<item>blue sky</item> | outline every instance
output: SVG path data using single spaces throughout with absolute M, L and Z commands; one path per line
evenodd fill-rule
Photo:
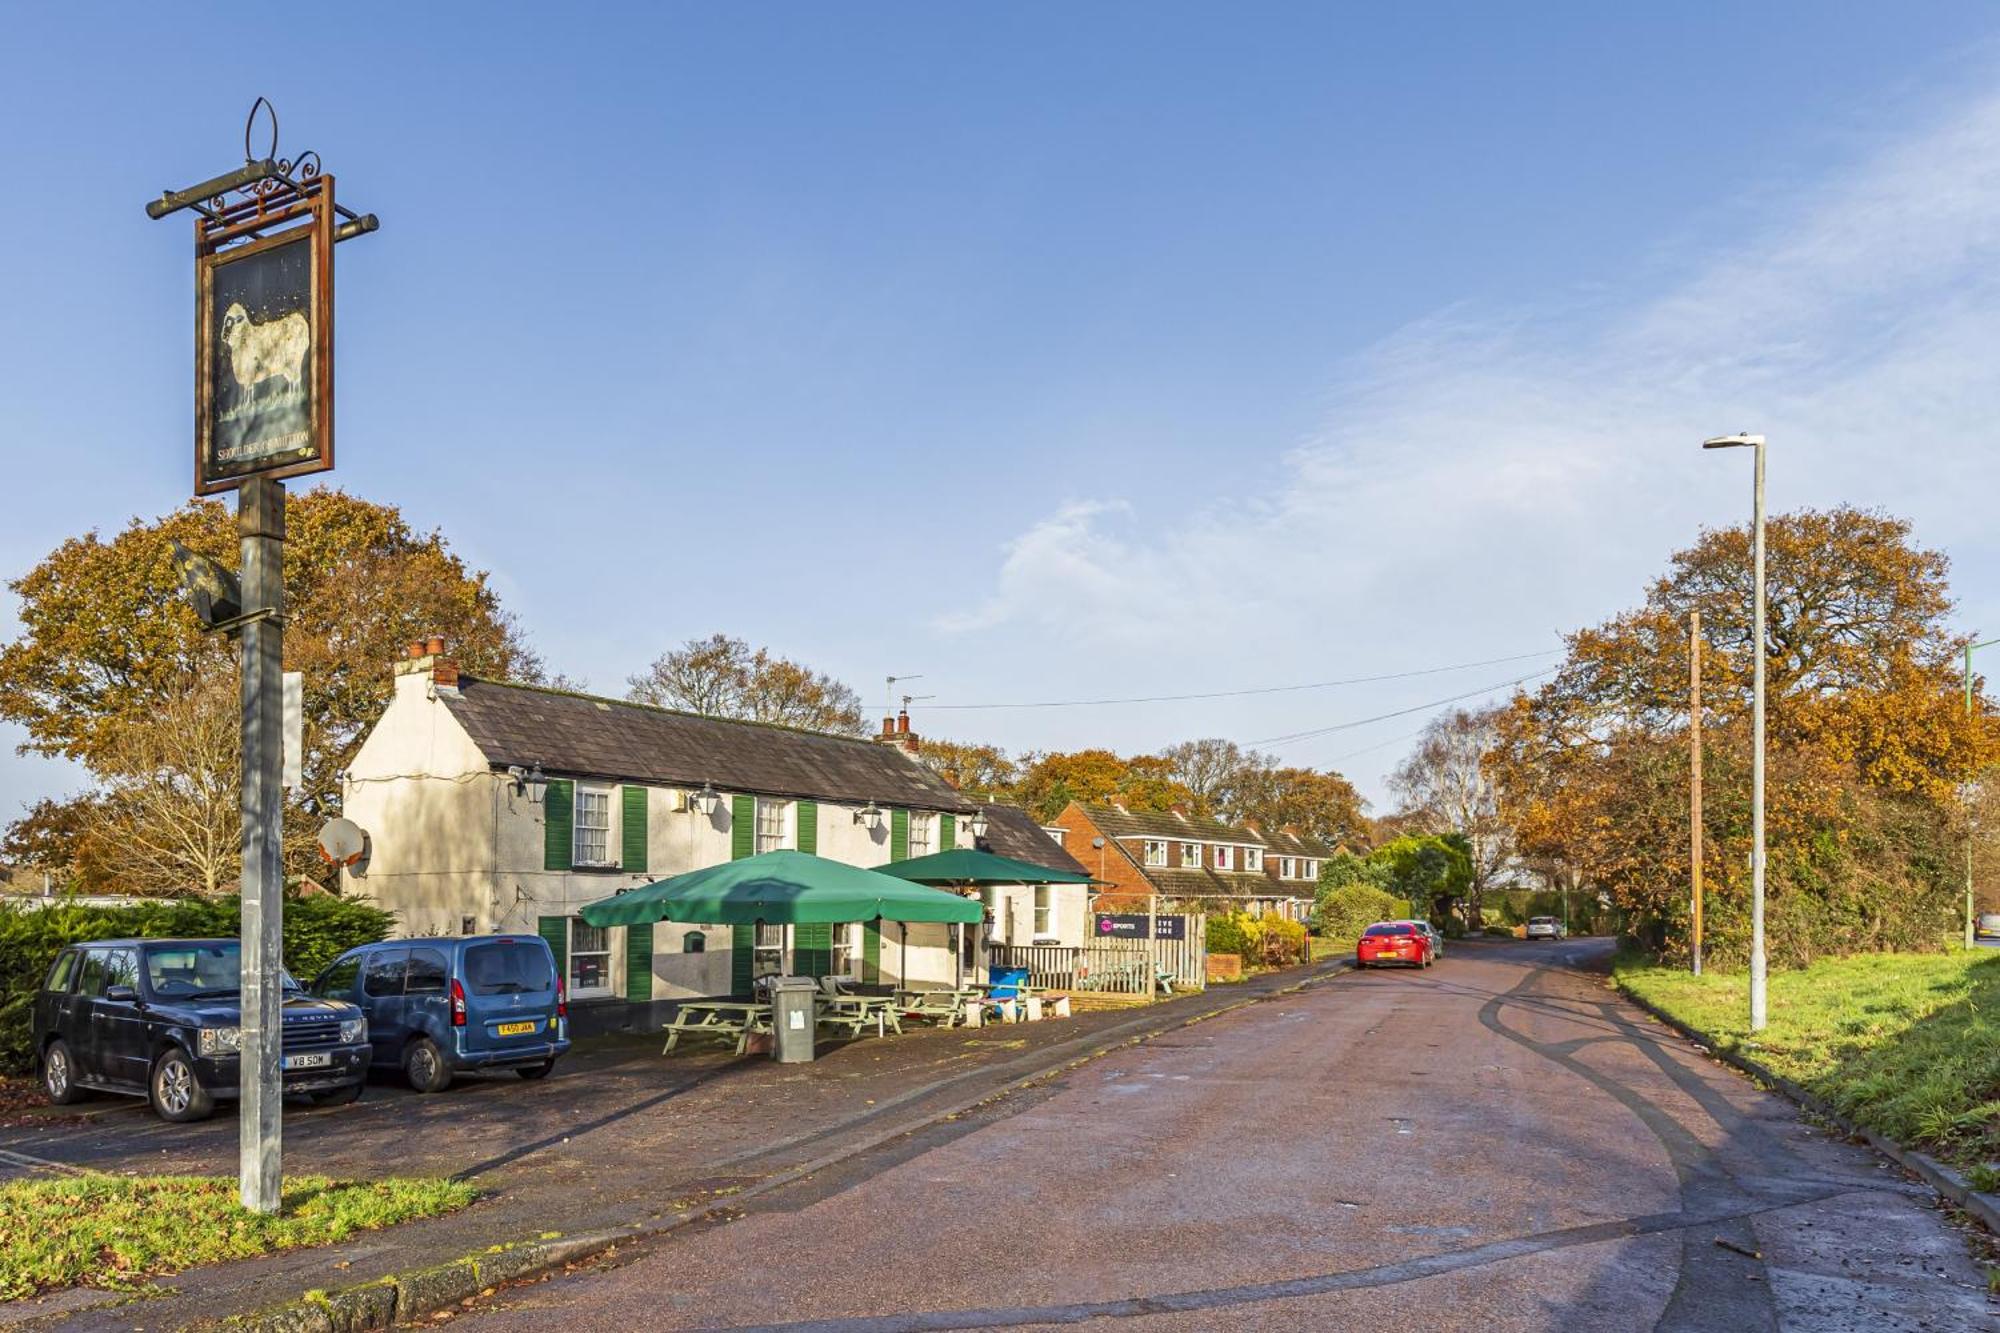
M 11 486 L 0 571 L 14 578 L 66 535 L 173 508 L 188 491 L 192 281 L 186 220 L 147 222 L 144 199 L 234 165 L 244 110 L 262 92 L 278 106 L 285 150 L 319 149 L 346 202 L 381 213 L 383 231 L 340 250 L 339 484 L 439 528 L 495 580 L 553 667 L 607 692 L 680 639 L 726 630 L 833 671 L 879 702 L 884 675 L 921 673 L 918 730 L 1015 747 L 1146 749 L 1198 734 L 1257 741 L 1396 711 L 1505 680 L 1538 663 L 1247 699 L 1075 709 L 941 711 L 941 705 L 1212 691 L 1347 678 L 1527 653 L 1633 602 L 1672 548 L 1747 509 L 1748 469 L 1694 448 L 1703 435 L 1745 427 L 1770 433 L 1772 504 L 1880 503 L 1952 555 L 1965 625 L 2000 633 L 2000 552 L 1985 523 L 2000 470 L 1987 438 L 2000 398 L 1990 353 L 2000 335 L 2000 14 L 1987 5 L 1231 5 L 335 7 L 307 19 L 71 5 L 16 9 L 0 52 L 0 435 Z M 1375 796 L 1424 712 L 1283 744 L 1287 761 L 1339 766 Z M 62 765 L 0 757 L 0 812 L 78 782 Z

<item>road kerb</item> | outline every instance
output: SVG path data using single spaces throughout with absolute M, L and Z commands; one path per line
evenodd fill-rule
M 667 1216 L 646 1216 L 623 1225 L 572 1236 L 544 1237 L 496 1247 L 407 1274 L 392 1275 L 330 1293 L 314 1293 L 269 1309 L 224 1320 L 221 1327 L 260 1333 L 351 1333 L 388 1328 L 459 1304 L 498 1283 L 530 1278 L 633 1242 L 656 1239 L 701 1222 L 902 1137 L 1062 1075 L 1085 1064 L 1168 1033 L 1302 991 L 1352 969 L 1352 960 L 1341 959 L 1315 966 L 1311 974 L 1267 992 L 1238 999 L 1140 1033 L 1107 1040 L 1044 1068 L 881 1130 L 704 1205 Z
M 1619 993 L 1657 1020 L 1702 1048 L 1706 1054 L 1763 1084 L 1833 1124 L 1852 1137 L 1859 1138 L 1919 1178 L 1934 1191 L 1979 1221 L 1991 1233 L 2000 1237 L 2000 1196 L 1975 1190 L 1962 1173 L 1926 1153 L 1909 1148 L 1850 1119 L 1815 1094 L 1751 1058 L 1726 1048 L 1716 1037 L 1683 1022 L 1621 986 Z

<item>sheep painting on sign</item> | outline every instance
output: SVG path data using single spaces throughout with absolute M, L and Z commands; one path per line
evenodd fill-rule
M 210 358 L 210 434 L 208 467 L 213 477 L 239 476 L 310 459 L 317 453 L 312 365 L 313 249 L 309 228 L 277 236 L 271 245 L 246 247 L 213 266 L 205 302 L 206 355 Z

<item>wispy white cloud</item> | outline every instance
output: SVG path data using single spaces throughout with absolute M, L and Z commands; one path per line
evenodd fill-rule
M 2000 408 L 2000 97 L 1984 97 L 1867 156 L 1832 180 L 1731 213 L 1730 239 L 1662 285 L 1657 273 L 1582 301 L 1498 314 L 1453 309 L 1411 326 L 1338 371 L 1324 432 L 1282 455 L 1275 490 L 1217 501 L 1195 517 L 1139 514 L 1116 496 L 1067 504 L 1008 544 L 979 609 L 942 625 L 956 632 L 1031 627 L 1126 648 L 1172 643 L 1176 663 L 1203 681 L 1285 669 L 1285 656 L 1246 659 L 1240 644 L 1173 635 L 1190 618 L 1312 625 L 1312 658 L 1347 668 L 1443 661 L 1546 643 L 1549 631 L 1595 620 L 1639 598 L 1646 580 L 1701 525 L 1736 521 L 1747 502 L 1747 468 L 1695 451 L 1702 435 L 1745 427 L 1769 434 L 1774 507 L 1855 501 L 1914 518 L 1920 538 L 1952 551 L 1967 613 L 2000 628 L 2000 548 L 1988 535 L 2000 464 L 1990 439 Z

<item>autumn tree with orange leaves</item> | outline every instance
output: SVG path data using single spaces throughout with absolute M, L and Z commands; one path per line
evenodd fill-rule
M 1914 544 L 1908 523 L 1879 513 L 1842 507 L 1777 516 L 1767 533 L 1767 935 L 1773 961 L 1799 965 L 1817 956 L 1873 949 L 1940 947 L 1956 921 L 1963 832 L 1957 792 L 1993 758 L 1996 737 L 1988 716 L 1965 717 L 1956 665 L 1962 642 L 1944 624 L 1951 607 L 1945 556 Z M 1706 531 L 1692 548 L 1677 553 L 1640 608 L 1567 638 L 1568 657 L 1553 680 L 1506 711 L 1489 764 L 1523 857 L 1563 865 L 1624 908 L 1643 939 L 1668 955 L 1685 956 L 1689 922 L 1688 614 L 1701 612 L 1704 680 L 1706 951 L 1720 961 L 1747 957 L 1750 828 L 1751 551 L 1748 527 Z

